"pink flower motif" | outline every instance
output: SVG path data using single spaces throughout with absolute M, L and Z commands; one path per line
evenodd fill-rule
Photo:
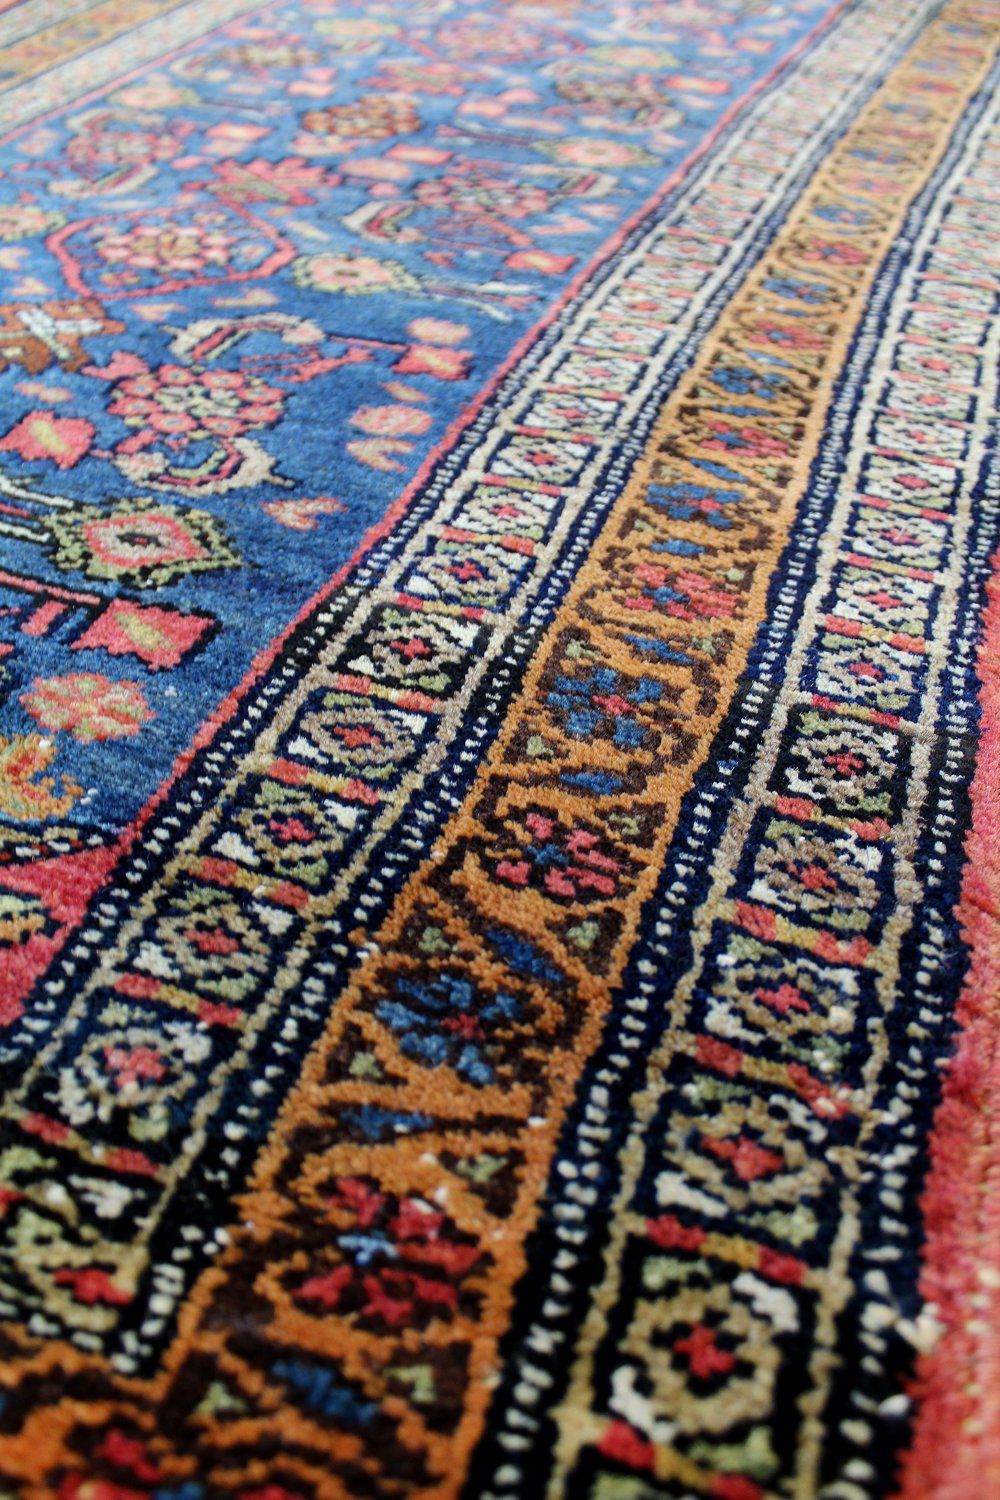
M 582 137 L 568 139 L 552 144 L 546 152 L 560 162 L 580 167 L 602 170 L 652 164 L 654 159 L 640 147 L 620 141 L 602 138 Z
M 429 413 L 404 405 L 392 405 L 370 406 L 359 408 L 350 418 L 351 425 L 373 435 L 393 437 L 422 434 L 428 430 L 433 420 Z
M 111 266 L 124 266 L 135 272 L 150 271 L 162 276 L 190 275 L 205 271 L 212 266 L 224 266 L 229 263 L 235 244 L 234 238 L 217 227 L 217 215 L 203 214 L 186 223 L 139 223 L 124 229 L 110 229 L 94 242 L 96 253 Z
M 501 218 L 525 219 L 546 212 L 554 202 L 552 193 L 540 185 L 489 172 L 475 164 L 448 175 L 418 183 L 414 195 L 425 207 L 495 222 Z
M 182 146 L 180 135 L 173 135 L 166 131 L 136 129 L 126 116 L 110 109 L 88 115 L 82 127 L 65 148 L 67 157 L 75 169 L 89 176 L 111 169 L 139 167 L 148 163 L 168 161 L 181 152 Z
M 409 454 L 413 445 L 403 439 L 383 438 L 370 438 L 351 441 L 346 444 L 346 449 L 352 458 L 382 472 L 405 472 L 405 465 L 394 458 L 393 454 Z
M 121 380 L 108 410 L 131 427 L 141 428 L 151 438 L 161 436 L 176 446 L 205 439 L 233 439 L 277 421 L 282 414 L 284 394 L 279 388 L 269 386 L 258 378 L 231 371 L 191 369 L 177 365 L 165 365 Z
M 74 673 L 47 679 L 36 679 L 30 692 L 23 694 L 20 701 L 29 714 L 47 730 L 68 731 L 79 741 L 90 742 L 127 737 L 137 734 L 143 722 L 154 717 L 138 684 L 130 681 L 113 682 L 104 676 L 92 673 Z
M 452 381 L 465 379 L 468 374 L 468 367 L 473 352 L 431 345 L 411 345 L 393 366 L 395 372 L 413 375 L 425 374 L 440 379 Z
M 300 531 L 315 530 L 318 526 L 317 516 L 343 513 L 347 508 L 344 503 L 332 497 L 318 497 L 265 502 L 262 509 L 278 523 L 291 529 Z
M 330 251 L 298 258 L 292 268 L 293 277 L 299 284 L 311 289 L 346 295 L 364 295 L 382 292 L 410 292 L 419 285 L 401 264 L 373 256 L 336 251 Z

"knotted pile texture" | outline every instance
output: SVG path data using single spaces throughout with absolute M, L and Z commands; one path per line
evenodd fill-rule
M 996 436 L 1000 342 L 1000 9 L 980 0 L 0 0 L 0 1497 L 18 1500 L 985 1500 L 1000 1488 L 1000 460 Z

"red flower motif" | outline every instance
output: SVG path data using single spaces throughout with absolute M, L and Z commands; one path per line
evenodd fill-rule
M 158 436 L 177 446 L 204 439 L 233 439 L 277 421 L 282 413 L 284 393 L 257 378 L 233 371 L 194 369 L 178 365 L 164 365 L 121 380 L 108 410 L 111 414 L 122 418 L 128 426 L 142 429 L 147 442 Z

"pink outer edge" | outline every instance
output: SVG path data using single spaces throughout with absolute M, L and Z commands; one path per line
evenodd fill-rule
M 919 1290 L 943 1329 L 934 1348 L 920 1358 L 910 1393 L 917 1403 L 911 1446 L 902 1461 L 897 1500 L 981 1500 L 1000 1495 L 1000 553 L 994 558 L 979 658 L 981 720 L 977 764 L 972 785 L 972 826 L 965 845 L 966 863 L 957 913 L 972 960 L 954 1015 L 960 1029 L 955 1053 L 949 1064 L 931 1135 L 931 1164 L 921 1204 L 926 1237 Z

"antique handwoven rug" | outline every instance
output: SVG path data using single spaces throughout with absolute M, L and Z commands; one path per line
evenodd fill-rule
M 1000 0 L 0 0 L 0 1500 L 997 1500 L 1000 1476 Z

